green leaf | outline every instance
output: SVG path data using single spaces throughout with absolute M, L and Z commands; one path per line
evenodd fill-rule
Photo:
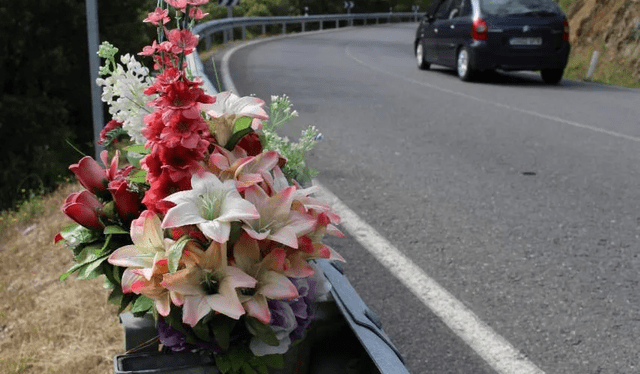
M 237 322 L 236 320 L 227 317 L 223 315 L 217 315 L 212 318 L 212 322 L 207 324 L 212 327 L 212 331 L 217 344 L 225 350 L 229 348 L 230 344 L 230 335 L 235 326 Z
M 253 118 L 249 117 L 238 117 L 234 123 L 234 133 L 245 130 L 251 127 L 251 124 L 253 120 Z
M 115 225 L 111 225 L 106 227 L 105 228 L 103 234 L 107 235 L 112 234 L 129 234 L 129 231 L 119 226 Z
M 244 362 L 242 368 L 242 372 L 246 374 L 257 374 L 256 370 L 254 370 L 254 368 L 246 362 Z
M 141 161 L 146 155 L 150 153 L 151 150 L 141 145 L 135 145 L 126 148 L 125 150 L 127 151 L 126 156 L 127 159 L 134 167 L 139 168 L 141 167 Z
M 187 236 L 183 236 L 169 248 L 168 253 L 168 263 L 169 271 L 172 273 L 176 272 L 178 268 L 180 259 L 182 256 L 182 252 L 186 245 L 191 239 Z
M 277 346 L 279 343 L 279 341 L 274 330 L 270 325 L 261 323 L 260 321 L 252 317 L 246 317 L 245 322 L 246 326 L 250 333 L 265 343 L 272 346 Z
M 110 294 L 107 301 L 112 304 L 119 305 L 120 305 L 124 296 L 124 294 L 121 289 L 122 288 L 116 287 L 115 287 Z
M 280 354 L 271 354 L 273 355 L 268 355 L 262 356 L 260 357 L 262 362 L 263 362 L 267 365 L 274 368 L 280 369 L 284 368 L 284 356 Z
M 78 224 L 74 224 L 67 227 L 60 232 L 60 234 L 67 243 L 72 247 L 76 247 L 82 244 L 87 244 L 92 242 L 101 237 L 99 231 L 89 229 L 82 226 Z
M 60 276 L 60 281 L 64 281 L 72 274 L 77 271 L 82 271 L 84 267 L 92 263 L 97 260 L 101 257 L 98 253 L 100 252 L 103 243 L 93 244 L 84 246 L 80 251 L 74 258 L 75 264 L 66 272 Z M 99 266 L 99 264 L 95 266 Z
M 245 355 L 242 355 L 243 351 L 238 350 L 234 350 L 229 352 L 229 358 L 231 362 L 231 367 L 234 372 L 239 372 L 244 363 Z
M 118 314 L 123 312 L 131 302 L 135 300 L 139 296 L 135 294 L 131 293 L 126 293 L 128 294 L 123 294 L 123 296 L 121 300 L 120 307 L 118 311 Z
M 103 255 L 105 256 L 99 257 L 93 261 L 85 264 L 87 265 L 79 271 L 77 277 L 79 279 L 93 279 L 102 274 L 102 270 L 101 266 L 103 262 L 107 260 L 108 255 Z
M 146 178 L 147 172 L 144 170 L 138 170 L 138 171 L 129 176 L 128 175 L 128 180 L 134 183 L 143 184 L 141 183 L 146 183 Z
M 194 333 L 195 334 L 197 338 L 203 341 L 209 341 L 210 339 L 210 333 L 208 325 L 205 323 L 199 323 L 192 327 L 193 334 Z
M 252 118 L 248 117 L 241 117 L 235 120 L 234 127 L 234 132 L 233 134 L 225 146 L 226 150 L 233 150 L 239 141 L 246 135 L 254 131 L 251 127 Z
M 224 373 L 228 373 L 231 369 L 231 362 L 227 354 L 220 354 L 215 356 L 216 365 L 221 372 Z
M 268 371 L 268 369 L 266 365 L 261 364 L 261 365 L 255 367 L 258 372 L 258 373 L 263 374 L 269 374 Z
M 130 153 L 137 153 L 142 155 L 146 155 L 151 153 L 151 149 L 147 148 L 143 145 L 132 145 L 127 147 L 126 146 L 125 150 Z
M 145 313 L 154 307 L 155 304 L 153 300 L 145 296 L 139 296 L 135 301 L 132 306 L 132 310 L 131 308 L 132 313 L 136 314 L 141 313 Z
M 119 274 L 117 274 L 117 270 L 115 266 L 107 262 L 103 262 L 102 265 L 103 270 L 102 270 L 105 275 L 105 283 L 109 281 L 110 289 L 115 288 L 119 288 L 121 283 L 120 281 Z

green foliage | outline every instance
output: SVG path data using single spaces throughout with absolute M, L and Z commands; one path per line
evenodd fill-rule
M 192 239 L 187 236 L 183 236 L 169 248 L 167 256 L 168 256 L 168 263 L 169 271 L 173 273 L 176 272 L 179 266 L 179 261 L 182 256 L 183 251 L 185 247 Z
M 131 312 L 137 316 L 141 316 L 145 314 L 151 310 L 154 306 L 154 301 L 146 296 L 139 296 L 132 304 Z
M 279 341 L 274 330 L 272 326 L 268 324 L 264 324 L 256 319 L 252 317 L 245 317 L 245 324 L 248 330 L 251 334 L 259 339 L 265 343 L 272 346 L 277 346 L 279 343 Z
M 239 374 L 254 374 L 258 373 L 263 374 L 268 374 L 268 367 L 277 368 L 282 368 L 284 365 L 284 360 L 282 355 L 274 355 L 256 356 L 246 347 L 235 348 L 222 354 L 216 355 L 215 358 L 217 367 L 222 373 Z
M 315 176 L 317 172 L 307 166 L 305 161 L 307 156 L 321 137 L 321 135 L 314 126 L 310 126 L 306 129 L 302 131 L 302 135 L 298 142 L 292 142 L 286 137 L 281 137 L 278 132 L 282 125 L 290 121 L 297 116 L 297 112 L 291 110 L 291 104 L 288 97 L 285 95 L 280 97 L 274 96 L 269 106 L 270 116 L 269 121 L 263 122 L 264 144 L 265 150 L 276 150 L 287 159 L 283 172 L 288 179 L 297 181 L 302 184 L 309 182 L 311 178 Z
M 48 1 L 42 0 L 0 1 L 0 102 L 0 209 L 16 208 L 22 190 L 49 192 L 69 175 L 68 166 L 78 160 L 80 155 L 67 142 L 74 144 L 84 154 L 93 154 L 93 135 L 87 38 L 85 1 L 69 0 Z M 141 22 L 143 12 L 153 10 L 156 0 L 131 1 L 125 0 L 99 1 L 99 23 L 102 40 L 111 40 L 124 53 L 137 53 L 149 41 L 155 30 Z

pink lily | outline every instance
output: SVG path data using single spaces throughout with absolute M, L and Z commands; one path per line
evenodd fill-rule
M 191 180 L 192 190 L 180 191 L 168 196 L 164 200 L 178 204 L 168 210 L 162 223 L 162 228 L 170 228 L 188 225 L 197 225 L 204 235 L 219 243 L 225 243 L 229 238 L 231 222 L 251 220 L 260 218 L 258 211 L 250 202 L 241 197 L 235 186 L 235 181 L 230 181 L 221 182 L 214 174 L 206 172 L 200 175 L 194 174 Z
M 212 311 L 224 314 L 238 320 L 245 312 L 237 294 L 236 288 L 253 288 L 256 284 L 256 280 L 236 267 L 227 265 L 227 252 L 226 243 L 222 244 L 212 241 L 210 247 L 205 251 L 193 249 L 192 253 L 196 260 L 194 265 L 186 267 L 174 273 L 164 274 L 161 285 L 169 290 L 184 295 L 183 314 L 183 322 L 193 327 L 204 317 Z
M 161 223 L 157 215 L 151 211 L 147 210 L 142 212 L 139 218 L 132 221 L 131 226 L 130 233 L 133 244 L 121 247 L 112 253 L 108 259 L 110 264 L 122 267 L 147 269 L 143 272 L 149 280 L 153 272 L 152 268 L 157 261 L 166 257 L 166 253 L 174 243 L 173 239 L 165 238 L 161 228 Z
M 298 248 L 298 237 L 304 235 L 312 229 L 315 223 L 313 219 L 308 215 L 291 209 L 293 198 L 296 188 L 292 187 L 287 188 L 270 197 L 266 193 L 262 188 L 257 185 L 253 185 L 245 190 L 245 198 L 256 206 L 260 214 L 258 219 L 247 220 L 243 228 L 251 237 L 257 240 L 269 239 L 293 248 Z
M 265 104 L 263 100 L 253 97 L 240 97 L 228 91 L 215 95 L 216 99 L 214 103 L 203 105 L 201 109 L 207 113 L 211 118 L 210 123 L 210 129 L 211 133 L 215 134 L 218 144 L 225 146 L 230 139 L 234 132 L 236 119 L 240 117 L 249 117 L 253 118 L 251 125 L 252 130 L 258 130 L 262 128 L 262 120 L 268 119 L 268 115 L 263 108 Z
M 271 319 L 271 314 L 268 306 L 267 299 L 278 300 L 288 300 L 298 298 L 298 292 L 294 284 L 285 276 L 276 270 L 284 268 L 285 255 L 285 251 L 280 248 L 274 249 L 262 260 L 257 240 L 250 238 L 247 234 L 243 234 L 236 243 L 233 250 L 236 266 L 257 280 L 257 283 L 253 292 L 241 293 L 240 299 L 248 315 L 253 317 L 265 324 L 269 323 Z
M 122 280 L 122 289 L 124 293 L 132 292 L 144 295 L 154 300 L 157 310 L 161 315 L 166 316 L 170 311 L 170 300 L 173 300 L 174 304 L 181 305 L 182 301 L 182 296 L 176 293 L 172 293 L 160 286 L 163 274 L 169 272 L 166 253 L 175 241 L 163 237 L 163 233 L 160 227 L 160 221 L 157 215 L 151 211 L 147 210 L 142 213 L 138 219 L 132 221 L 130 233 L 133 244 L 122 247 L 113 252 L 107 260 L 110 264 L 126 268 Z
M 169 315 L 170 311 L 171 302 L 178 306 L 183 305 L 184 299 L 182 295 L 176 292 L 168 290 L 161 285 L 164 275 L 169 273 L 168 261 L 166 258 L 155 261 L 149 273 L 143 269 L 126 269 L 122 280 L 123 292 L 127 294 L 127 291 L 146 296 L 154 301 L 156 309 L 160 315 L 165 316 Z M 129 271 L 129 274 L 125 274 Z
M 84 190 L 78 193 L 73 193 L 69 195 L 61 208 L 62 211 L 73 220 L 82 226 L 92 229 L 103 229 L 104 227 L 99 218 L 101 209 L 104 207 L 97 198 L 97 197 L 87 190 Z

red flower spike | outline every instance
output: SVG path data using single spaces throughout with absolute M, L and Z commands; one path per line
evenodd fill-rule
M 143 20 L 143 22 L 148 22 L 153 24 L 154 25 L 159 26 L 159 22 L 162 22 L 162 26 L 170 21 L 170 19 L 168 15 L 169 13 L 168 9 L 163 9 L 159 7 L 157 7 L 154 12 L 148 13 L 148 17 Z

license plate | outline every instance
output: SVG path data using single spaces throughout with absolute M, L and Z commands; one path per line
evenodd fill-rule
M 509 45 L 526 46 L 538 46 L 542 45 L 542 38 L 540 37 L 515 37 L 510 39 L 509 43 L 511 44 Z

